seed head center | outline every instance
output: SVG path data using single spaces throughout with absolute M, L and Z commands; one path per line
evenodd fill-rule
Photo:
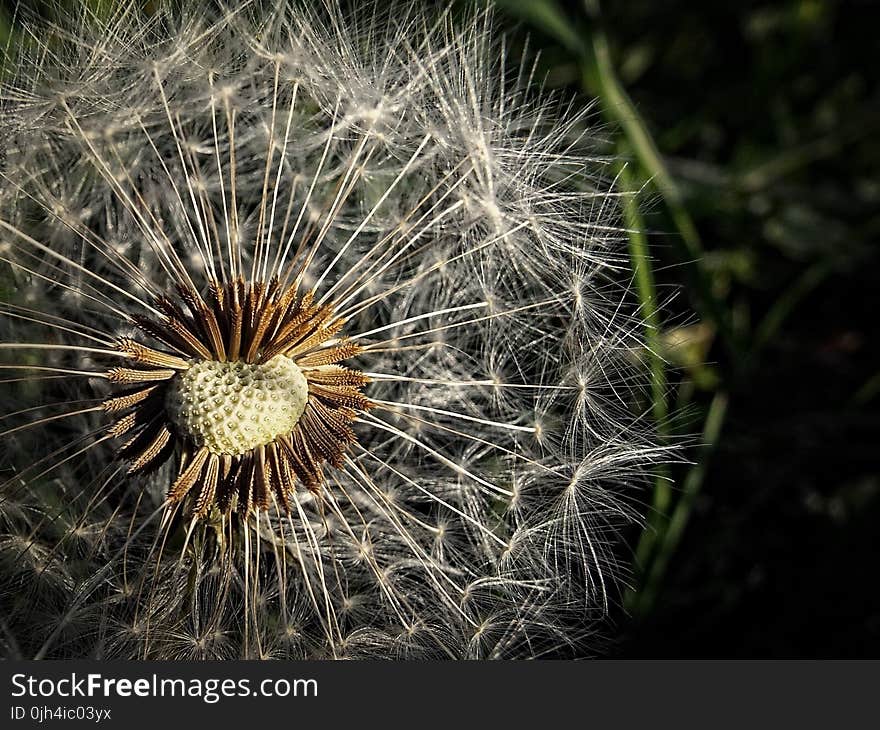
M 185 371 L 178 374 L 169 385 L 167 404 L 169 416 L 179 430 L 192 438 L 198 446 L 204 446 L 214 454 L 239 455 L 271 442 L 279 436 L 290 432 L 303 414 L 308 398 L 308 383 L 301 369 L 286 355 L 277 355 L 265 363 L 251 364 L 240 361 L 222 362 L 211 360 L 197 360 Z

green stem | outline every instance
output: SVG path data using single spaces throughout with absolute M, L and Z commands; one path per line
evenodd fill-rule
M 726 312 L 712 292 L 711 284 L 700 264 L 704 257 L 704 251 L 700 235 L 684 203 L 680 189 L 668 170 L 648 128 L 615 72 L 607 38 L 598 23 L 598 2 L 587 2 L 588 12 L 597 20 L 590 32 L 582 63 L 583 86 L 590 94 L 599 98 L 605 115 L 623 130 L 628 143 L 646 176 L 661 194 L 679 234 L 672 242 L 678 250 L 678 259 L 684 263 L 692 290 L 696 292 L 697 304 L 703 318 L 713 322 L 731 353 L 737 354 L 739 348 L 733 335 Z
M 728 403 L 727 393 L 717 392 L 710 405 L 705 422 L 702 439 L 705 449 L 700 461 L 692 467 L 684 480 L 682 494 L 664 532 L 659 538 L 655 557 L 645 582 L 633 606 L 633 612 L 638 616 L 644 616 L 650 611 L 655 601 L 670 561 L 680 542 L 691 515 L 694 503 L 707 473 L 710 457 L 719 438 L 726 414 Z
M 651 393 L 652 415 L 660 440 L 665 443 L 668 439 L 668 414 L 666 364 L 662 358 L 660 336 L 662 328 L 655 283 L 643 218 L 640 213 L 636 188 L 627 164 L 623 163 L 618 166 L 618 185 L 623 194 L 622 210 L 628 237 L 628 250 L 634 274 L 636 292 L 645 324 L 646 355 L 651 379 Z M 652 551 L 657 535 L 661 534 L 672 499 L 672 491 L 667 468 L 661 468 L 655 476 L 652 509 L 646 528 L 642 533 L 636 553 L 638 565 L 646 565 Z

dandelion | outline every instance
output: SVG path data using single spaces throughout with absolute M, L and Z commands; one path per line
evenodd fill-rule
M 2 639 L 7 655 L 178 658 L 281 657 L 508 657 L 583 654 L 616 591 L 614 527 L 633 517 L 629 494 L 661 452 L 652 447 L 631 408 L 640 323 L 628 304 L 610 160 L 595 153 L 587 114 L 543 92 L 531 65 L 512 68 L 486 11 L 457 19 L 412 8 L 367 5 L 349 13 L 332 3 L 320 9 L 204 6 L 199 13 L 124 4 L 109 18 L 66 18 L 24 43 L 14 74 L 2 86 L 0 124 L 8 132 L 0 196 L 3 385 L 7 404 L 0 518 L 3 606 Z

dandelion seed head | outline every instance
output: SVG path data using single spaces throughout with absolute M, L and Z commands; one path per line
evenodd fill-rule
M 602 613 L 617 572 L 609 545 L 615 525 L 633 518 L 624 498 L 658 455 L 628 405 L 641 324 L 625 289 L 606 284 L 626 264 L 613 184 L 591 136 L 589 117 L 533 84 L 529 63 L 510 69 L 488 11 L 433 17 L 423 7 L 374 4 L 352 13 L 330 2 L 176 12 L 172 7 L 118 14 L 95 27 L 63 14 L 51 43 L 35 32 L 11 80 L 2 82 L 0 124 L 12 134 L 0 175 L 0 252 L 14 297 L 0 307 L 0 347 L 9 413 L 3 438 L 10 454 L 42 453 L 0 486 L 0 559 L 18 567 L 1 577 L 4 613 L 32 655 L 61 656 L 67 648 L 140 658 L 321 657 L 507 657 L 577 645 Z M 31 608 L 15 599 L 15 587 L 34 579 L 33 564 L 44 582 Z

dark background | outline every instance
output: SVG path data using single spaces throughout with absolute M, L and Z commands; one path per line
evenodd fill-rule
M 819 0 L 709 2 L 626 0 L 604 3 L 555 0 L 497 0 L 499 25 L 509 31 L 511 56 L 541 51 L 539 67 L 548 84 L 574 94 L 585 104 L 596 98 L 595 117 L 610 150 L 627 160 L 632 189 L 644 188 L 641 201 L 656 288 L 639 292 L 644 304 L 655 306 L 662 334 L 654 344 L 665 360 L 651 404 L 670 443 L 693 436 L 685 457 L 693 464 L 673 466 L 665 473 L 674 483 L 670 505 L 651 517 L 648 529 L 626 534 L 625 562 L 643 545 L 624 606 L 615 607 L 606 655 L 632 657 L 880 657 L 880 463 L 878 453 L 880 387 L 878 249 L 880 230 L 880 107 L 878 3 Z M 0 46 L 9 32 L 14 2 L 0 1 Z M 99 12 L 113 3 L 89 0 Z

